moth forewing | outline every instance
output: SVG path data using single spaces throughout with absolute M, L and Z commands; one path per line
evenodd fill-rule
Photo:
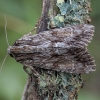
M 69 25 L 64 27 L 66 28 L 62 28 L 58 29 L 59 28 L 52 29 L 48 31 L 44 31 L 34 35 L 31 34 L 25 35 L 20 39 L 16 41 L 14 45 L 9 47 L 8 50 L 9 54 L 13 56 L 16 60 L 24 65 L 26 64 L 27 65 L 40 68 L 49 69 L 59 71 L 63 71 L 71 73 L 87 73 L 93 71 L 95 71 L 95 66 L 94 61 L 90 55 L 87 51 L 86 47 L 91 40 L 93 35 L 94 30 L 94 26 L 85 24 L 81 24 L 83 25 L 75 25 L 73 26 Z

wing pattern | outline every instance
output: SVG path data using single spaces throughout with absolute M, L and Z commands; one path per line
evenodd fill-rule
M 14 43 L 14 45 L 9 47 L 8 50 L 9 54 L 16 59 L 16 60 L 24 65 L 26 65 L 26 64 L 31 66 L 36 67 L 47 69 L 71 73 L 88 73 L 92 71 L 95 71 L 95 64 L 93 59 L 88 52 L 86 47 L 87 47 L 89 42 L 91 42 L 94 30 L 94 26 L 93 25 L 83 24 L 81 25 L 77 25 L 73 26 L 69 25 L 63 28 L 57 29 L 59 28 L 52 29 L 48 31 L 44 31 L 38 34 L 32 35 L 33 34 L 29 34 L 25 35 Z

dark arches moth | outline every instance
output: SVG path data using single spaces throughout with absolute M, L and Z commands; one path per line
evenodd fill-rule
M 8 49 L 8 52 L 11 56 L 15 58 L 17 62 L 19 62 L 25 66 L 27 65 L 30 66 L 38 68 L 48 69 L 52 70 L 65 72 L 72 73 L 88 73 L 92 71 L 95 71 L 95 64 L 93 59 L 89 53 L 88 54 L 87 48 L 88 44 L 91 40 L 93 35 L 94 30 L 94 26 L 92 25 L 86 24 L 82 24 L 80 25 L 68 25 L 63 28 L 59 28 L 52 29 L 45 31 L 39 33 L 34 35 L 30 34 L 25 35 L 21 38 L 16 41 L 12 47 L 11 45 Z

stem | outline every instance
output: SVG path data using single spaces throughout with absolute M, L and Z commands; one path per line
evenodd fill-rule
M 37 33 L 47 30 L 47 26 L 48 18 L 48 12 L 50 4 L 50 0 L 43 0 L 42 12 L 40 20 L 39 25 L 37 29 Z
M 35 77 L 34 74 L 34 72 L 32 76 L 29 76 L 28 82 L 25 90 L 24 93 L 22 100 L 77 100 L 78 94 L 79 89 L 82 87 L 83 83 L 84 83 L 82 79 L 82 75 L 80 74 L 68 73 L 64 72 L 60 72 L 43 69 L 35 68 L 37 72 L 38 72 L 40 76 L 39 77 Z M 59 3 L 59 2 L 57 3 L 58 0 L 43 0 L 43 5 L 41 18 L 39 24 L 37 31 L 37 33 L 44 31 L 45 31 L 48 29 L 54 28 L 57 27 L 64 27 L 69 24 L 74 25 L 88 23 L 90 23 L 90 19 L 89 14 L 90 4 L 89 0 L 69 0 L 69 2 L 64 2 L 67 0 L 61 0 L 63 1 Z

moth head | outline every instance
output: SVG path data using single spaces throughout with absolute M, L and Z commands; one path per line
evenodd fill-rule
M 12 57 L 14 58 L 14 52 L 10 51 L 12 50 L 12 46 L 8 46 L 10 47 L 7 49 L 8 54 Z

